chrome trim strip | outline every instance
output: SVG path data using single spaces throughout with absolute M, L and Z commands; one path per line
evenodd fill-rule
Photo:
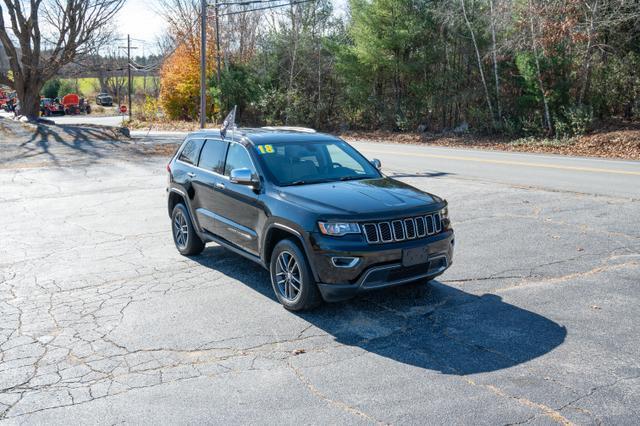
M 404 222 L 403 220 L 395 220 L 391 222 L 392 226 L 392 231 L 393 239 L 398 242 L 403 241 L 407 238 L 405 238 L 406 231 L 405 233 Z M 400 223 L 402 232 L 402 235 L 399 239 L 396 235 L 395 223 Z
M 427 226 L 427 235 L 434 235 L 435 233 L 435 227 L 433 217 L 430 213 L 429 215 L 426 215 L 425 218 Z M 431 224 L 431 226 L 428 225 Z
M 197 169 L 213 175 L 217 177 L 223 178 L 230 181 L 230 177 L 223 174 L 218 173 L 214 171 L 202 168 L 197 165 L 187 163 L 179 159 L 179 153 L 175 161 Z M 242 144 L 236 141 L 224 141 L 220 139 L 214 139 L 216 138 L 210 139 L 206 138 L 202 139 L 198 138 L 197 140 L 204 140 L 205 145 L 208 140 L 226 142 L 230 144 L 233 143 L 240 145 L 246 151 L 248 155 L 253 168 L 252 172 L 256 174 L 258 173 L 252 158 L 246 147 Z M 225 154 L 225 167 L 226 165 L 226 155 L 228 152 L 228 148 Z M 204 148 L 204 143 L 202 148 Z
M 445 265 L 440 267 L 435 270 L 429 269 L 426 273 L 406 278 L 382 283 L 378 285 L 370 286 L 363 286 L 370 274 L 383 270 L 390 269 L 401 269 L 403 265 L 399 263 L 385 266 L 370 268 L 357 283 L 358 288 L 369 289 L 373 289 L 396 285 L 424 278 L 431 275 L 438 274 L 446 270 L 449 266 L 446 255 L 440 254 L 428 259 L 429 263 L 436 260 L 445 259 Z
M 435 224 L 435 229 L 436 233 L 437 233 L 441 232 L 442 228 L 441 220 L 441 216 L 439 212 L 433 215 Z
M 331 257 L 331 263 L 332 263 L 334 267 L 341 268 L 352 268 L 358 264 L 361 258 L 355 257 L 341 256 Z M 336 259 L 351 259 L 349 263 L 346 265 L 340 265 L 336 264 Z
M 382 232 L 380 227 L 380 231 L 381 241 L 384 243 L 389 242 L 393 242 L 394 238 L 394 234 L 393 229 L 390 223 L 391 222 L 379 222 L 378 224 L 379 228 L 382 224 L 387 224 L 385 225 L 389 226 L 390 234 L 390 239 L 386 240 L 382 237 Z
M 301 237 L 301 233 L 300 233 L 294 229 L 282 224 L 275 222 L 270 226 L 276 227 L 290 232 L 291 232 L 300 237 Z
M 231 229 L 229 227 L 235 228 L 235 231 L 232 230 L 234 233 L 239 234 L 246 238 L 253 239 L 257 237 L 257 233 L 249 228 L 228 219 L 220 215 L 203 208 L 197 208 L 196 211 L 215 220 L 227 225 L 227 229 Z
M 174 192 L 179 194 L 180 195 L 184 197 L 186 197 L 186 194 L 182 191 L 176 188 L 171 187 L 170 190 L 170 192 Z
M 414 219 L 412 218 L 408 218 L 403 221 L 404 222 L 405 234 L 406 239 L 411 240 L 416 238 L 416 224 Z M 413 235 L 411 238 L 409 235 L 408 229 L 407 222 L 411 223 L 413 227 Z
M 371 244 L 380 242 L 381 238 L 380 237 L 380 233 L 377 224 L 373 223 L 366 223 L 362 225 L 362 228 L 367 242 Z M 367 233 L 366 228 L 368 226 L 372 226 L 375 232 L 376 236 L 376 240 L 374 241 L 370 240 Z
M 416 232 L 417 238 L 421 238 L 427 235 L 426 223 L 424 217 L 420 216 L 415 218 L 416 226 Z M 418 219 L 422 221 L 423 232 L 421 235 L 418 231 L 418 224 L 417 226 Z

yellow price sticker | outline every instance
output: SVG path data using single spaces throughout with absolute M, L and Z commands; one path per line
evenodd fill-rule
M 258 145 L 257 147 L 259 151 L 261 154 L 270 153 L 274 153 L 275 151 L 272 145 Z

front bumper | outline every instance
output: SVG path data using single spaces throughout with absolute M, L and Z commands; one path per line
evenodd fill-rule
M 335 301 L 347 299 L 360 292 L 397 285 L 425 278 L 438 276 L 452 265 L 455 240 L 453 229 L 431 237 L 395 243 L 376 245 L 342 241 L 338 239 L 314 235 L 310 259 L 319 282 L 318 287 L 325 301 Z M 428 262 L 406 267 L 402 265 L 402 250 L 415 247 L 426 247 L 428 254 Z M 342 268 L 334 266 L 331 259 L 343 256 L 356 257 L 360 260 L 354 267 Z

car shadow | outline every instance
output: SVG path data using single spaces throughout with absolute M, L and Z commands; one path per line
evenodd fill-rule
M 424 282 L 365 293 L 345 302 L 324 304 L 312 311 L 292 314 L 297 315 L 332 336 L 341 344 L 359 347 L 371 353 L 411 365 L 440 372 L 444 374 L 463 375 L 500 370 L 526 362 L 546 354 L 563 343 L 567 334 L 566 328 L 543 316 L 504 301 L 495 294 L 474 295 L 435 280 L 428 283 Z M 268 272 L 256 264 L 217 246 L 207 248 L 201 255 L 193 258 L 196 262 L 216 270 L 236 280 L 277 303 L 271 286 Z

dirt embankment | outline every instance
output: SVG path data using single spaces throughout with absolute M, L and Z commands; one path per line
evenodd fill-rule
M 640 160 L 640 125 L 630 125 L 625 127 L 615 126 L 607 127 L 587 135 L 562 140 L 533 138 L 511 139 L 491 137 L 481 137 L 470 135 L 437 135 L 410 133 L 376 132 L 348 132 L 341 135 L 348 141 L 369 141 L 385 143 L 401 143 L 425 145 L 525 152 L 560 154 L 565 155 Z

